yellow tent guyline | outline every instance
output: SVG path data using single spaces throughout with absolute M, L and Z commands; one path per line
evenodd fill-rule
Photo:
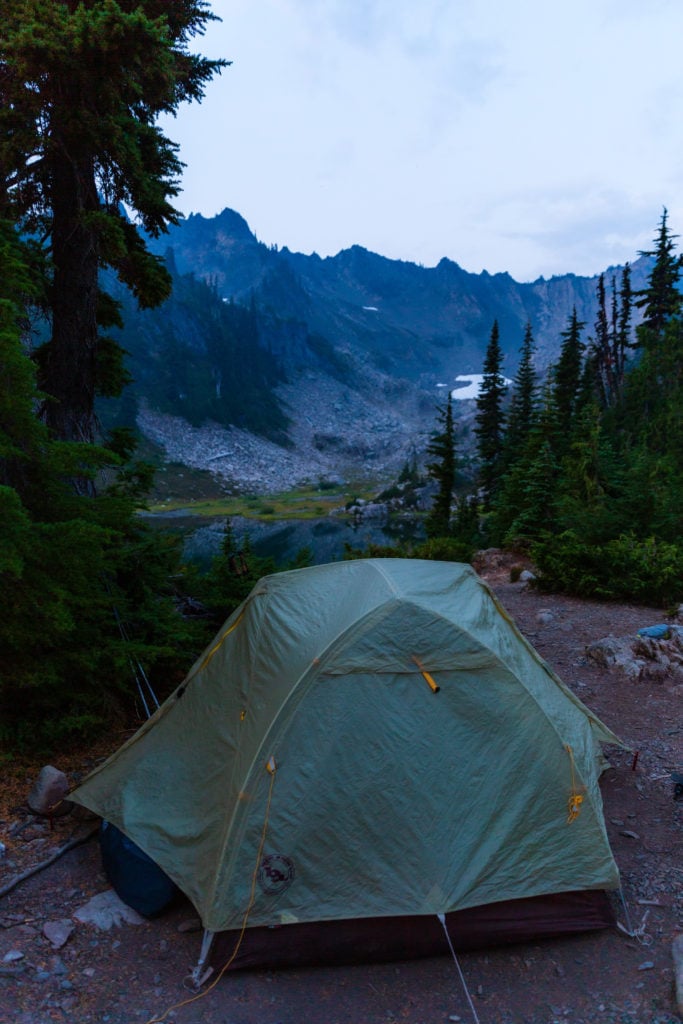
M 252 878 L 249 900 L 244 916 L 240 932 L 234 949 L 231 955 L 209 986 L 203 991 L 185 1000 L 171 1006 L 160 1016 L 151 1018 L 146 1024 L 161 1024 L 168 1016 L 173 1011 L 197 1001 L 205 996 L 215 987 L 232 964 L 237 956 L 245 934 L 250 913 L 254 904 L 257 878 L 266 838 L 274 785 L 277 771 L 276 759 L 271 755 L 264 767 L 270 776 L 270 781 L 262 830 Z
M 578 818 L 581 813 L 581 806 L 584 802 L 584 797 L 578 790 L 575 776 L 573 758 L 573 752 L 568 743 L 564 743 L 564 749 L 569 756 L 569 764 L 571 771 L 571 793 L 567 802 L 567 824 L 569 825 Z

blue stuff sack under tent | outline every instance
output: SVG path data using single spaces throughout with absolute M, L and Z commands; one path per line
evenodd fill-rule
M 177 887 L 155 862 L 115 826 L 104 820 L 101 826 L 99 839 L 104 870 L 110 883 L 120 898 L 129 906 L 145 917 L 152 917 L 161 913 L 168 907 L 178 892 Z

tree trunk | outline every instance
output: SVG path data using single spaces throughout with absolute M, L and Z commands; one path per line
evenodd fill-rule
M 54 270 L 52 305 L 52 336 L 46 348 L 39 385 L 49 397 L 44 404 L 44 419 L 54 436 L 62 440 L 93 443 L 95 435 L 95 417 L 94 408 L 98 333 L 97 318 L 98 276 L 98 248 L 95 225 L 87 223 L 86 216 L 99 208 L 92 159 L 77 156 L 65 143 L 54 162 L 52 177 L 52 253 Z

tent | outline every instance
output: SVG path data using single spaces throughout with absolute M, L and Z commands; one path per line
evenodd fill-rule
M 562 683 L 519 632 L 484 582 L 466 564 L 402 559 L 366 559 L 289 571 L 264 577 L 226 623 L 181 684 L 147 723 L 70 796 L 112 823 L 158 864 L 194 904 L 207 933 L 240 932 L 246 921 L 245 964 L 287 949 L 296 963 L 298 944 L 338 958 L 359 949 L 359 926 L 370 921 L 407 949 L 372 948 L 379 957 L 433 951 L 433 942 L 418 940 L 418 924 L 447 916 L 463 946 L 469 933 L 487 942 L 504 940 L 525 922 L 534 935 L 604 926 L 613 919 L 590 895 L 618 887 L 618 871 L 608 844 L 599 789 L 600 743 L 621 743 Z M 260 950 L 257 936 L 266 936 L 268 949 Z M 259 951 L 249 959 L 249 939 Z

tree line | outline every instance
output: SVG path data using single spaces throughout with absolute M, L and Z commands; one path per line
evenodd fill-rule
M 177 613 L 184 577 L 176 544 L 148 529 L 137 512 L 150 485 L 150 467 L 135 458 L 135 440 L 127 428 L 104 429 L 97 417 L 97 399 L 118 396 L 128 381 L 122 346 L 111 333 L 122 325 L 121 305 L 103 285 L 105 270 L 130 291 L 140 308 L 151 308 L 166 299 L 172 281 L 163 261 L 148 251 L 144 237 L 157 236 L 180 217 L 173 205 L 182 168 L 175 144 L 159 129 L 158 116 L 175 112 L 182 102 L 201 100 L 206 84 L 228 63 L 199 56 L 189 47 L 214 16 L 202 0 L 2 0 L 0 51 L 0 584 L 5 603 L 0 621 L 0 743 L 60 743 L 125 715 L 142 675 L 173 682 L 202 640 L 192 622 Z
M 653 260 L 647 283 L 641 291 L 632 291 L 629 264 L 608 283 L 602 274 L 597 282 L 597 317 L 588 334 L 574 309 L 562 334 L 558 358 L 542 378 L 534 366 L 534 339 L 530 324 L 523 338 L 517 373 L 509 390 L 503 377 L 499 325 L 494 322 L 486 352 L 475 420 L 476 464 L 473 488 L 458 480 L 457 432 L 452 413 L 452 399 L 441 409 L 428 454 L 433 458 L 428 467 L 439 491 L 426 525 L 430 537 L 450 540 L 459 552 L 493 544 L 530 554 L 537 567 L 540 586 L 584 596 L 627 599 L 671 606 L 683 599 L 683 544 L 681 536 L 683 488 L 683 298 L 680 288 L 682 261 L 664 209 L 652 249 L 640 254 Z M 642 311 L 639 324 L 633 328 L 636 310 Z
M 203 0 L 0 0 L 0 452 L 0 586 L 5 600 L 0 625 L 0 744 L 62 744 L 117 721 L 126 723 L 136 703 L 141 714 L 148 684 L 163 697 L 181 678 L 219 623 L 273 565 L 237 548 L 229 530 L 208 575 L 184 565 L 176 538 L 152 530 L 138 513 L 150 489 L 152 468 L 138 457 L 132 431 L 115 420 L 100 422 L 97 402 L 119 399 L 127 384 L 121 297 L 109 281 L 127 289 L 141 309 L 153 309 L 169 296 L 170 270 L 144 243 L 179 219 L 173 204 L 182 168 L 175 144 L 159 129 L 158 118 L 186 101 L 201 101 L 205 87 L 227 62 L 208 60 L 189 48 L 213 17 Z M 534 371 L 532 331 L 528 328 L 510 400 L 501 380 L 499 327 L 492 328 L 477 416 L 478 486 L 453 500 L 463 459 L 457 455 L 450 398 L 429 448 L 429 466 L 439 494 L 427 518 L 428 539 L 422 557 L 463 557 L 481 543 L 503 543 L 531 551 L 543 582 L 588 594 L 663 601 L 680 598 L 679 510 L 683 493 L 681 266 L 664 213 L 653 253 L 653 270 L 645 293 L 631 296 L 628 267 L 610 290 L 601 279 L 598 322 L 588 343 L 575 313 L 567 325 L 558 362 L 543 382 Z M 218 398 L 256 347 L 254 311 L 207 306 L 222 343 L 213 370 L 211 395 Z M 160 386 L 192 397 L 199 389 L 193 375 L 179 382 L 179 363 L 174 360 Z M 179 339 L 160 327 L 159 350 L 171 358 Z M 196 291 L 199 307 L 209 286 L 187 279 L 179 287 Z M 271 412 L 260 428 L 281 432 L 287 424 Z M 643 323 L 631 331 L 634 304 L 643 310 Z M 241 398 L 251 397 L 251 379 L 239 379 Z M 262 358 L 257 370 L 267 382 L 273 369 Z

